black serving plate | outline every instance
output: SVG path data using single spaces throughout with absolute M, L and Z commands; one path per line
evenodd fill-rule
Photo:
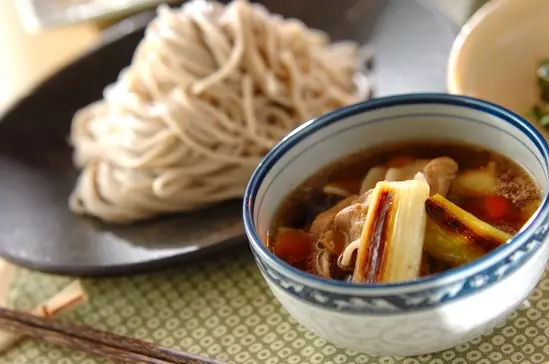
M 104 32 L 101 44 L 44 82 L 4 113 L 0 120 L 0 255 L 22 266 L 53 273 L 90 276 L 133 273 L 186 263 L 200 254 L 246 242 L 241 221 L 240 201 L 231 201 L 197 212 L 168 217 L 128 226 L 109 226 L 92 219 L 75 216 L 67 208 L 67 200 L 77 177 L 67 139 L 72 116 L 76 110 L 101 97 L 103 88 L 115 80 L 120 70 L 129 64 L 134 50 L 143 35 L 144 28 L 155 14 L 144 13 L 120 23 Z M 325 30 L 335 39 L 352 39 L 373 45 L 375 50 L 374 71 L 376 95 L 428 91 L 444 91 L 446 59 L 457 31 L 455 24 L 421 0 L 273 0 L 262 2 L 272 11 L 300 18 L 310 26 Z

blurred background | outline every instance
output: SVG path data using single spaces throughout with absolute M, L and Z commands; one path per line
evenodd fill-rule
M 148 8 L 153 8 L 163 1 L 159 0 L 1 0 L 0 5 L 0 75 L 0 110 L 4 109 L 8 104 L 31 88 L 38 82 L 83 52 L 97 42 L 101 31 L 110 25 L 126 17 Z M 470 14 L 484 2 L 476 0 L 425 0 L 440 10 L 459 26 L 464 23 Z

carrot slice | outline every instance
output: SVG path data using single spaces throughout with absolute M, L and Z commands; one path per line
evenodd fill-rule
M 312 248 L 314 240 L 312 235 L 298 229 L 286 228 L 279 228 L 277 232 L 273 249 L 274 254 L 283 260 L 290 264 L 302 263 L 308 260 L 309 257 L 312 252 Z
M 460 207 L 474 215 L 481 220 L 491 223 L 504 220 L 516 220 L 519 216 L 520 211 L 513 205 L 511 201 L 504 197 L 499 195 L 490 195 L 482 197 L 465 199 L 460 205 Z
M 493 221 L 502 219 L 508 216 L 512 213 L 513 207 L 510 201 L 505 198 L 501 196 L 495 195 L 484 197 L 484 206 L 486 214 L 489 219 Z

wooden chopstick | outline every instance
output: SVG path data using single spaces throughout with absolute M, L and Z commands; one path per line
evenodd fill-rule
M 121 363 L 180 364 L 223 364 L 223 362 L 159 346 L 146 342 L 96 330 L 88 327 L 69 324 L 63 324 L 50 319 L 38 317 L 27 313 L 0 308 L 0 328 L 57 345 L 69 347 L 95 355 L 102 356 Z

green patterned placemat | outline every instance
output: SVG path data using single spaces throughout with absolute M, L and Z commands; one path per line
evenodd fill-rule
M 316 363 L 320 364 L 367 363 L 398 364 L 469 364 L 549 363 L 549 278 L 546 274 L 529 299 L 502 325 L 491 334 L 438 354 L 409 358 L 375 357 L 337 348 L 316 336 L 292 320 L 270 293 L 247 249 L 238 249 L 222 258 L 211 258 L 181 269 L 164 273 L 121 278 L 84 280 L 83 284 L 90 296 L 89 302 L 64 316 L 62 320 L 88 325 L 99 329 L 150 341 L 166 346 L 212 357 L 232 363 L 285 364 Z M 0 358 L 1 364 L 92 364 L 105 362 L 80 353 L 26 339 Z M 67 278 L 52 276 L 21 269 L 17 273 L 10 297 L 11 305 L 20 309 L 29 309 L 42 300 L 56 293 L 71 281 Z

